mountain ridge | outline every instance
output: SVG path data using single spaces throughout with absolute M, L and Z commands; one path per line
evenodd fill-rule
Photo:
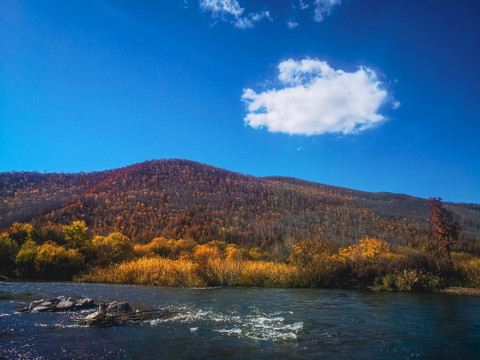
M 258 245 L 268 247 L 308 237 L 330 238 L 339 243 L 349 243 L 363 236 L 375 236 L 393 243 L 407 243 L 421 241 L 429 237 L 428 211 L 425 199 L 403 194 L 383 192 L 366 192 L 289 177 L 278 176 L 256 177 L 184 159 L 162 159 L 142 162 L 115 169 L 85 173 L 54 173 L 18 172 L 0 173 L 0 227 L 8 227 L 15 221 L 28 222 L 40 226 L 50 223 L 63 224 L 76 220 L 84 220 L 91 229 L 99 234 L 119 230 L 138 242 L 145 242 L 158 235 L 175 238 L 188 237 L 200 242 L 219 240 L 250 246 Z M 480 204 L 445 203 L 446 207 L 454 213 L 463 230 L 459 244 L 473 251 L 480 250 Z
M 150 162 L 177 161 L 188 162 L 203 165 L 230 173 L 238 174 L 238 175 L 260 179 L 285 180 L 306 183 L 304 184 L 318 185 L 335 188 L 358 193 L 363 193 L 373 195 L 381 195 L 405 197 L 423 200 L 427 200 L 425 198 L 405 193 L 398 193 L 387 191 L 371 191 L 352 189 L 347 187 L 328 184 L 317 182 L 316 181 L 303 179 L 290 176 L 278 175 L 257 176 L 246 173 L 225 169 L 217 166 L 191 160 L 180 158 L 166 158 L 162 159 L 152 159 L 141 162 L 128 165 L 116 168 L 101 170 L 70 172 L 48 172 L 32 171 L 16 170 L 0 172 L 0 176 L 7 174 L 17 173 L 18 174 L 26 173 L 31 174 L 46 175 L 63 174 L 67 176 L 70 175 L 81 175 L 100 174 L 107 173 L 129 168 Z M 480 209 L 480 204 L 476 203 L 467 202 L 445 201 L 445 203 L 468 206 L 474 207 Z

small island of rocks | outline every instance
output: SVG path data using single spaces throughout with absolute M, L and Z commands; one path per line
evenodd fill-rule
M 103 327 L 120 324 L 127 321 L 134 322 L 144 321 L 158 319 L 165 319 L 173 316 L 175 313 L 170 310 L 163 309 L 143 310 L 134 310 L 128 302 L 114 301 L 108 304 L 103 302 L 96 305 L 93 299 L 87 298 L 76 299 L 71 297 L 59 296 L 55 298 L 37 300 L 32 302 L 26 307 L 20 308 L 17 312 L 22 313 L 55 312 L 66 312 L 70 311 L 75 312 L 80 310 L 89 309 L 98 306 L 98 310 L 86 316 L 81 316 L 74 319 L 77 324 L 82 326 Z

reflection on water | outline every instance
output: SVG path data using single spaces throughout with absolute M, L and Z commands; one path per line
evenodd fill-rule
M 475 359 L 480 351 L 480 298 L 439 294 L 420 294 L 304 289 L 171 289 L 152 287 L 93 284 L 51 283 L 0 283 L 0 358 L 13 359 L 122 359 L 141 358 L 146 359 L 223 358 L 234 359 L 255 358 L 274 359 L 285 358 L 300 359 L 323 358 L 347 359 L 356 358 L 425 358 L 448 359 L 452 358 Z M 176 315 L 169 319 L 160 319 L 105 328 L 90 328 L 78 326 L 71 320 L 87 313 L 61 313 L 15 314 L 15 310 L 35 299 L 59 296 L 92 297 L 97 301 L 128 300 L 136 309 L 171 308 Z

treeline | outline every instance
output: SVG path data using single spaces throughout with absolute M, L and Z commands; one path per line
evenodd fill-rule
M 428 211 L 425 200 L 402 195 L 367 193 L 289 178 L 276 177 L 256 178 L 185 160 L 155 160 L 105 172 L 76 174 L 0 173 L 0 226 L 8 227 L 15 221 L 27 221 L 38 229 L 51 223 L 67 225 L 77 220 L 84 221 L 92 233 L 105 236 L 113 232 L 120 232 L 136 243 L 146 243 L 157 237 L 172 239 L 191 239 L 200 244 L 216 241 L 222 241 L 248 248 L 259 247 L 279 255 L 286 255 L 292 244 L 306 238 L 317 240 L 330 239 L 339 246 L 351 245 L 366 237 L 375 237 L 392 245 L 420 247 L 431 242 L 433 235 L 426 221 Z M 480 255 L 480 206 L 449 205 L 463 229 L 454 249 Z
M 0 235 L 0 275 L 11 278 L 54 280 L 69 280 L 73 278 L 80 281 L 159 285 L 164 286 L 252 286 L 277 287 L 371 288 L 410 291 L 431 291 L 453 286 L 480 287 L 480 259 L 470 254 L 443 251 L 449 249 L 448 240 L 440 225 L 433 229 L 437 236 L 428 247 L 402 246 L 393 246 L 382 240 L 372 237 L 364 237 L 347 246 L 340 246 L 330 239 L 304 239 L 291 244 L 286 255 L 280 258 L 260 248 L 246 248 L 220 241 L 211 241 L 201 245 L 192 239 L 170 239 L 161 237 L 155 238 L 145 244 L 134 243 L 126 236 L 117 232 L 103 236 L 90 234 L 84 222 L 78 221 L 63 226 L 53 225 L 36 228 L 29 224 L 15 224 Z
M 69 225 L 61 226 L 50 225 L 39 228 L 35 228 L 30 224 L 15 223 L 5 232 L 0 235 L 0 262 L 2 266 L 0 270 L 0 275 L 8 277 L 27 279 L 62 280 L 71 280 L 73 276 L 93 265 L 128 259 L 129 250 L 134 249 L 130 239 L 119 233 L 113 233 L 106 237 L 96 236 L 92 238 L 87 235 L 87 229 L 84 222 L 78 221 Z

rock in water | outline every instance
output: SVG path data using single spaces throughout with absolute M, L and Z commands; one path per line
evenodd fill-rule
M 33 309 L 39 306 L 46 300 L 44 299 L 41 300 L 33 301 L 34 302 L 30 303 L 28 307 L 21 310 L 32 311 L 33 311 Z
M 136 322 L 157 319 L 162 319 L 170 317 L 174 315 L 174 313 L 168 310 L 149 310 L 135 311 L 135 313 L 129 303 L 114 301 L 107 306 L 103 303 L 99 305 L 99 310 L 84 317 L 77 318 L 75 321 L 80 325 L 96 327 L 103 327 L 117 325 L 126 322 Z
M 92 299 L 88 298 L 83 298 L 77 301 L 77 300 L 71 297 L 67 298 L 64 296 L 58 296 L 57 298 L 37 300 L 30 303 L 28 307 L 25 307 L 18 310 L 20 312 L 49 312 L 68 311 L 72 311 L 94 307 L 95 305 Z
M 102 327 L 120 324 L 126 322 L 135 322 L 146 321 L 156 319 L 164 319 L 174 316 L 174 312 L 167 310 L 140 310 L 134 311 L 129 303 L 125 302 L 115 301 L 109 304 L 99 303 L 99 310 L 84 317 L 80 317 L 74 320 L 80 325 L 89 326 Z M 20 312 L 47 312 L 74 311 L 89 308 L 95 306 L 93 300 L 89 298 L 84 298 L 77 300 L 71 297 L 60 296 L 52 299 L 45 299 L 34 301 L 27 307 L 17 310 Z
M 45 306 L 43 305 L 39 305 L 41 306 L 37 306 L 32 309 L 31 312 L 52 312 L 53 310 L 54 309 L 50 306 L 49 305 Z
M 100 321 L 106 318 L 106 305 L 105 303 L 101 303 L 100 305 L 99 303 L 99 307 L 98 311 L 95 312 L 86 316 L 83 320 L 92 321 L 90 322 Z
M 76 304 L 76 300 L 71 298 L 68 298 L 68 299 L 60 301 L 57 305 L 57 310 L 60 311 L 66 311 L 73 310 Z
M 95 306 L 94 301 L 93 299 L 89 298 L 83 298 L 79 300 L 78 300 L 75 305 L 75 310 L 85 309 L 90 308 Z
M 129 303 L 125 302 L 113 301 L 115 302 L 110 303 L 107 308 L 106 310 L 107 314 L 126 314 L 131 313 L 134 311 Z

